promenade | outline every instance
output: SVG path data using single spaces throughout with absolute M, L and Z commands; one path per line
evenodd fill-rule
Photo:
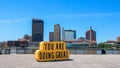
M 120 55 L 110 55 L 112 54 L 106 55 L 76 55 L 72 54 L 70 55 L 70 59 L 66 61 L 60 61 L 44 62 L 38 62 L 34 59 L 34 55 L 32 54 L 11 54 L 9 55 L 0 55 L 0 68 L 120 68 Z

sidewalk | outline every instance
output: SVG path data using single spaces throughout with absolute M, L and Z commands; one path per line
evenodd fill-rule
M 120 55 L 72 55 L 74 54 L 70 55 L 70 59 L 67 61 L 62 61 L 46 62 L 38 62 L 34 59 L 34 55 L 32 54 L 13 54 L 9 55 L 0 55 L 0 68 L 120 68 Z

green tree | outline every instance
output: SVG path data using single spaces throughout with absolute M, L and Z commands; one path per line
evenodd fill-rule
M 99 43 L 98 45 L 97 43 L 97 48 L 106 49 L 110 48 L 110 45 L 105 43 Z
M 119 46 L 119 45 L 115 43 L 115 44 L 112 45 L 112 47 L 118 48 Z

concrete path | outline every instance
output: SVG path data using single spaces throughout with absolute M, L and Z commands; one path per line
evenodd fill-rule
M 0 55 L 0 68 L 120 68 L 120 55 L 72 55 L 74 54 L 70 55 L 70 59 L 67 61 L 62 61 L 46 62 L 38 62 L 34 59 L 34 55 L 32 54 L 16 54 L 18 55 L 14 54 L 10 54 L 12 55 Z

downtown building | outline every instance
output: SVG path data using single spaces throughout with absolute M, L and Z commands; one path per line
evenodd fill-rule
M 76 31 L 74 30 L 64 30 L 62 27 L 62 40 L 65 41 L 72 40 L 76 40 Z
M 97 43 L 96 40 L 96 31 L 94 31 L 90 26 L 90 30 L 86 31 L 86 40 L 89 41 L 89 47 L 95 47 L 96 43 Z
M 49 32 L 49 40 L 50 42 L 54 41 L 54 32 Z
M 117 42 L 119 49 L 120 47 L 120 36 L 116 38 L 116 44 Z
M 96 31 L 94 31 L 90 26 L 90 30 L 86 31 L 86 40 L 92 41 L 96 41 Z
M 54 27 L 54 41 L 61 41 L 61 28 L 59 24 L 55 24 Z
M 116 42 L 120 43 L 120 36 L 116 38 Z
M 39 42 L 44 41 L 44 21 L 40 19 L 32 19 L 32 42 Z

